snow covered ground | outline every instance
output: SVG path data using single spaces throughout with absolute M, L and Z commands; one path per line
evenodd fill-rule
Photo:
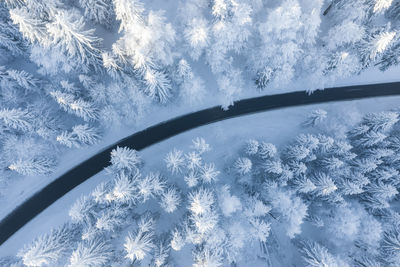
M 190 145 L 193 138 L 200 136 L 206 139 L 213 149 L 211 160 L 215 162 L 217 169 L 222 170 L 226 165 L 231 164 L 237 155 L 237 151 L 242 147 L 244 141 L 250 138 L 254 138 L 273 143 L 279 148 L 291 140 L 298 134 L 305 131 L 300 125 L 305 120 L 305 115 L 316 109 L 320 108 L 327 111 L 330 123 L 328 127 L 333 127 L 340 135 L 342 126 L 353 125 L 358 122 L 364 113 L 387 110 L 398 107 L 400 97 L 385 97 L 364 100 L 360 100 L 337 103 L 332 103 L 276 110 L 227 120 L 217 123 L 197 128 L 174 137 L 145 149 L 139 153 L 145 161 L 145 169 L 166 171 L 164 165 L 163 157 L 174 148 L 183 149 Z M 80 195 L 88 194 L 98 183 L 110 179 L 103 171 L 79 186 L 60 199 L 22 228 L 0 247 L 0 256 L 13 256 L 25 244 L 29 243 L 37 236 L 47 232 L 52 228 L 56 227 L 69 220 L 68 214 L 69 208 Z M 87 155 L 92 151 L 88 150 Z

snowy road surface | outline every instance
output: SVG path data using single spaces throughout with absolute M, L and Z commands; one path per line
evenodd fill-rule
M 156 125 L 134 134 L 106 148 L 102 151 L 68 171 L 24 202 L 0 222 L 0 244 L 4 243 L 8 238 L 38 214 L 75 187 L 94 175 L 110 164 L 110 152 L 117 146 L 127 146 L 139 150 L 183 132 L 200 126 L 226 119 L 248 114 L 280 108 L 337 101 L 349 100 L 376 97 L 400 95 L 400 82 L 330 88 L 320 91 L 316 91 L 312 95 L 308 95 L 305 91 L 280 94 L 247 99 L 236 102 L 234 106 L 225 111 L 218 107 L 209 108 L 182 116 Z

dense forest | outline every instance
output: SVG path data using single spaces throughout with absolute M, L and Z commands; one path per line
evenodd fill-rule
M 215 162 L 210 161 L 210 155 L 217 152 L 202 138 L 195 138 L 189 148 L 184 150 L 174 148 L 162 159 L 166 164 L 154 170 L 143 169 L 145 163 L 134 149 L 119 147 L 111 152 L 111 165 L 105 170 L 110 179 L 100 184 L 90 193 L 79 198 L 69 211 L 70 221 L 35 240 L 21 249 L 17 257 L 3 259 L 3 265 L 22 266 L 192 266 L 199 267 L 236 266 L 293 266 L 338 267 L 355 266 L 359 267 L 400 266 L 400 231 L 398 206 L 400 182 L 400 139 L 398 135 L 400 124 L 398 111 L 369 113 L 357 124 L 346 130 L 343 135 L 323 127 L 328 115 L 324 110 L 318 109 L 309 114 L 303 124 L 308 133 L 301 134 L 279 149 L 267 140 L 254 140 L 243 141 L 242 148 L 228 161 L 217 158 Z
M 168 109 L 216 104 L 226 110 L 242 97 L 265 94 L 297 82 L 310 92 L 372 68 L 384 71 L 400 64 L 400 0 L 168 0 L 0 0 L 0 195 L 5 195 L 10 184 L 33 176 L 48 177 L 63 160 L 63 152 L 95 145 L 110 131 L 149 120 L 158 112 Z M 132 148 L 120 147 L 111 152 L 111 165 L 105 169 L 110 179 L 77 200 L 70 210 L 70 221 L 27 244 L 15 257 L 0 258 L 0 266 L 192 266 L 196 267 L 241 266 L 290 266 L 359 267 L 400 266 L 400 219 L 398 196 L 400 185 L 400 136 L 399 109 L 366 114 L 361 121 L 344 132 L 326 131 L 323 126 L 330 114 L 319 108 L 307 116 L 302 126 L 310 132 L 299 135 L 282 148 L 264 140 L 243 140 L 243 146 L 233 161 L 223 164 L 209 160 L 215 152 L 203 138 L 195 138 L 190 148 L 174 148 L 163 158 L 165 165 L 148 171 L 139 153 Z

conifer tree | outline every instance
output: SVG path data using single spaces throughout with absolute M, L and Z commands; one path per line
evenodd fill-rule
M 68 225 L 64 225 L 57 229 L 54 229 L 48 234 L 43 235 L 34 240 L 29 246 L 25 246 L 17 255 L 22 258 L 23 262 L 26 266 L 38 266 L 56 264 L 59 259 L 67 254 L 72 237 L 70 232 L 70 228 Z
M 12 55 L 16 56 L 20 55 L 24 55 L 26 48 L 26 44 L 23 42 L 22 37 L 15 26 L 9 18 L 8 14 L 8 10 L 4 6 L 3 1 L 0 5 L 0 48 L 4 48 L 8 50 Z
M 132 171 L 138 169 L 138 168 L 142 162 L 142 161 L 136 150 L 127 148 L 128 147 L 118 147 L 112 151 L 111 154 L 111 164 L 118 170 L 123 170 Z
M 105 266 L 110 259 L 112 254 L 112 249 L 110 245 L 100 240 L 95 239 L 87 241 L 81 241 L 78 246 L 73 252 L 70 258 L 70 266 L 88 267 L 101 266 Z
M 58 103 L 63 110 L 67 112 L 75 115 L 82 118 L 86 121 L 97 120 L 98 118 L 98 109 L 91 103 L 82 99 L 77 98 L 73 95 L 69 93 L 64 93 L 58 90 L 49 92 L 52 98 Z
M 238 174 L 243 175 L 247 174 L 251 171 L 252 167 L 252 163 L 250 159 L 246 158 L 239 158 L 235 163 L 234 165 Z
M 100 136 L 95 128 L 91 127 L 87 124 L 83 124 L 81 125 L 76 125 L 73 127 L 71 132 L 66 131 L 57 136 L 56 139 L 58 142 L 69 147 L 78 147 L 78 148 L 85 145 L 92 145 L 96 143 L 100 140 Z
M 33 127 L 31 122 L 32 120 L 31 116 L 30 116 L 28 111 L 20 109 L 11 109 L 3 108 L 5 109 L 0 109 L 0 118 L 4 125 L 8 128 L 21 131 L 26 132 L 32 129 Z
M 306 241 L 301 243 L 300 251 L 302 255 L 302 259 L 304 260 L 307 265 L 307 266 L 314 267 L 326 266 L 333 267 L 339 266 L 336 261 L 332 254 L 330 254 L 328 250 L 324 247 L 313 241 Z
M 178 206 L 180 205 L 181 199 L 177 190 L 173 187 L 168 187 L 161 195 L 161 206 L 167 213 L 171 213 L 177 210 Z
M 155 248 L 153 255 L 152 264 L 156 267 L 168 266 L 169 258 L 170 248 L 168 245 L 167 246 L 163 240 L 160 240 Z
M 148 214 L 144 214 L 139 220 L 138 225 L 138 229 L 133 232 L 129 232 L 125 240 L 124 246 L 126 254 L 125 258 L 127 258 L 133 262 L 142 260 L 148 255 L 152 252 L 155 246 L 153 241 L 154 237 L 154 226 L 155 220 Z
M 113 182 L 113 186 L 109 193 L 103 196 L 107 201 L 119 203 L 124 204 L 135 204 L 138 198 L 138 189 L 136 183 L 140 178 L 140 174 L 137 170 L 132 176 L 128 176 L 122 172 L 117 174 L 117 175 Z
M 180 173 L 182 170 L 184 163 L 183 151 L 174 149 L 173 151 L 170 151 L 164 159 L 167 165 L 167 167 L 173 174 L 176 173 Z
M 88 1 L 84 0 L 79 0 L 78 2 L 80 6 L 84 9 L 84 16 L 98 23 L 102 24 L 107 27 L 110 27 L 111 24 L 114 16 L 112 4 L 112 0 L 92 0 Z
M 99 71 L 102 64 L 101 59 L 101 53 L 99 48 L 102 40 L 94 35 L 94 30 L 84 30 L 84 25 L 83 18 L 77 19 L 74 18 L 74 14 L 61 11 L 54 15 L 52 22 L 46 25 L 47 30 L 51 37 L 52 38 L 51 43 L 65 52 L 70 56 L 78 59 L 80 65 L 85 71 L 90 67 Z
M 56 162 L 53 158 L 42 156 L 40 157 L 31 158 L 23 159 L 19 159 L 11 163 L 7 168 L 13 171 L 14 171 L 23 175 L 42 175 L 51 173 L 54 169 Z
M 69 211 L 69 215 L 73 222 L 76 223 L 85 223 L 90 224 L 93 219 L 93 213 L 92 213 L 94 206 L 93 200 L 89 197 L 87 196 L 83 196 L 79 198 L 78 198 L 71 207 Z
M 32 43 L 38 43 L 44 45 L 48 45 L 50 41 L 47 31 L 46 24 L 49 22 L 42 19 L 26 7 L 11 9 L 10 12 L 10 16 L 14 24 L 18 25 L 19 29 L 25 39 Z

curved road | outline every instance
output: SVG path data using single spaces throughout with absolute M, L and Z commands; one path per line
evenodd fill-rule
M 328 88 L 321 91 L 317 91 L 310 95 L 304 91 L 265 96 L 242 100 L 235 102 L 235 105 L 225 112 L 219 107 L 210 108 L 189 114 L 161 123 L 129 136 L 110 146 L 68 171 L 31 197 L 24 202 L 3 219 L 0 223 L 0 245 L 4 243 L 7 239 L 42 211 L 75 187 L 102 170 L 110 164 L 110 152 L 118 146 L 127 146 L 139 150 L 186 131 L 200 126 L 227 119 L 243 115 L 280 108 L 347 100 L 386 96 L 400 95 L 400 82 L 392 83 Z

